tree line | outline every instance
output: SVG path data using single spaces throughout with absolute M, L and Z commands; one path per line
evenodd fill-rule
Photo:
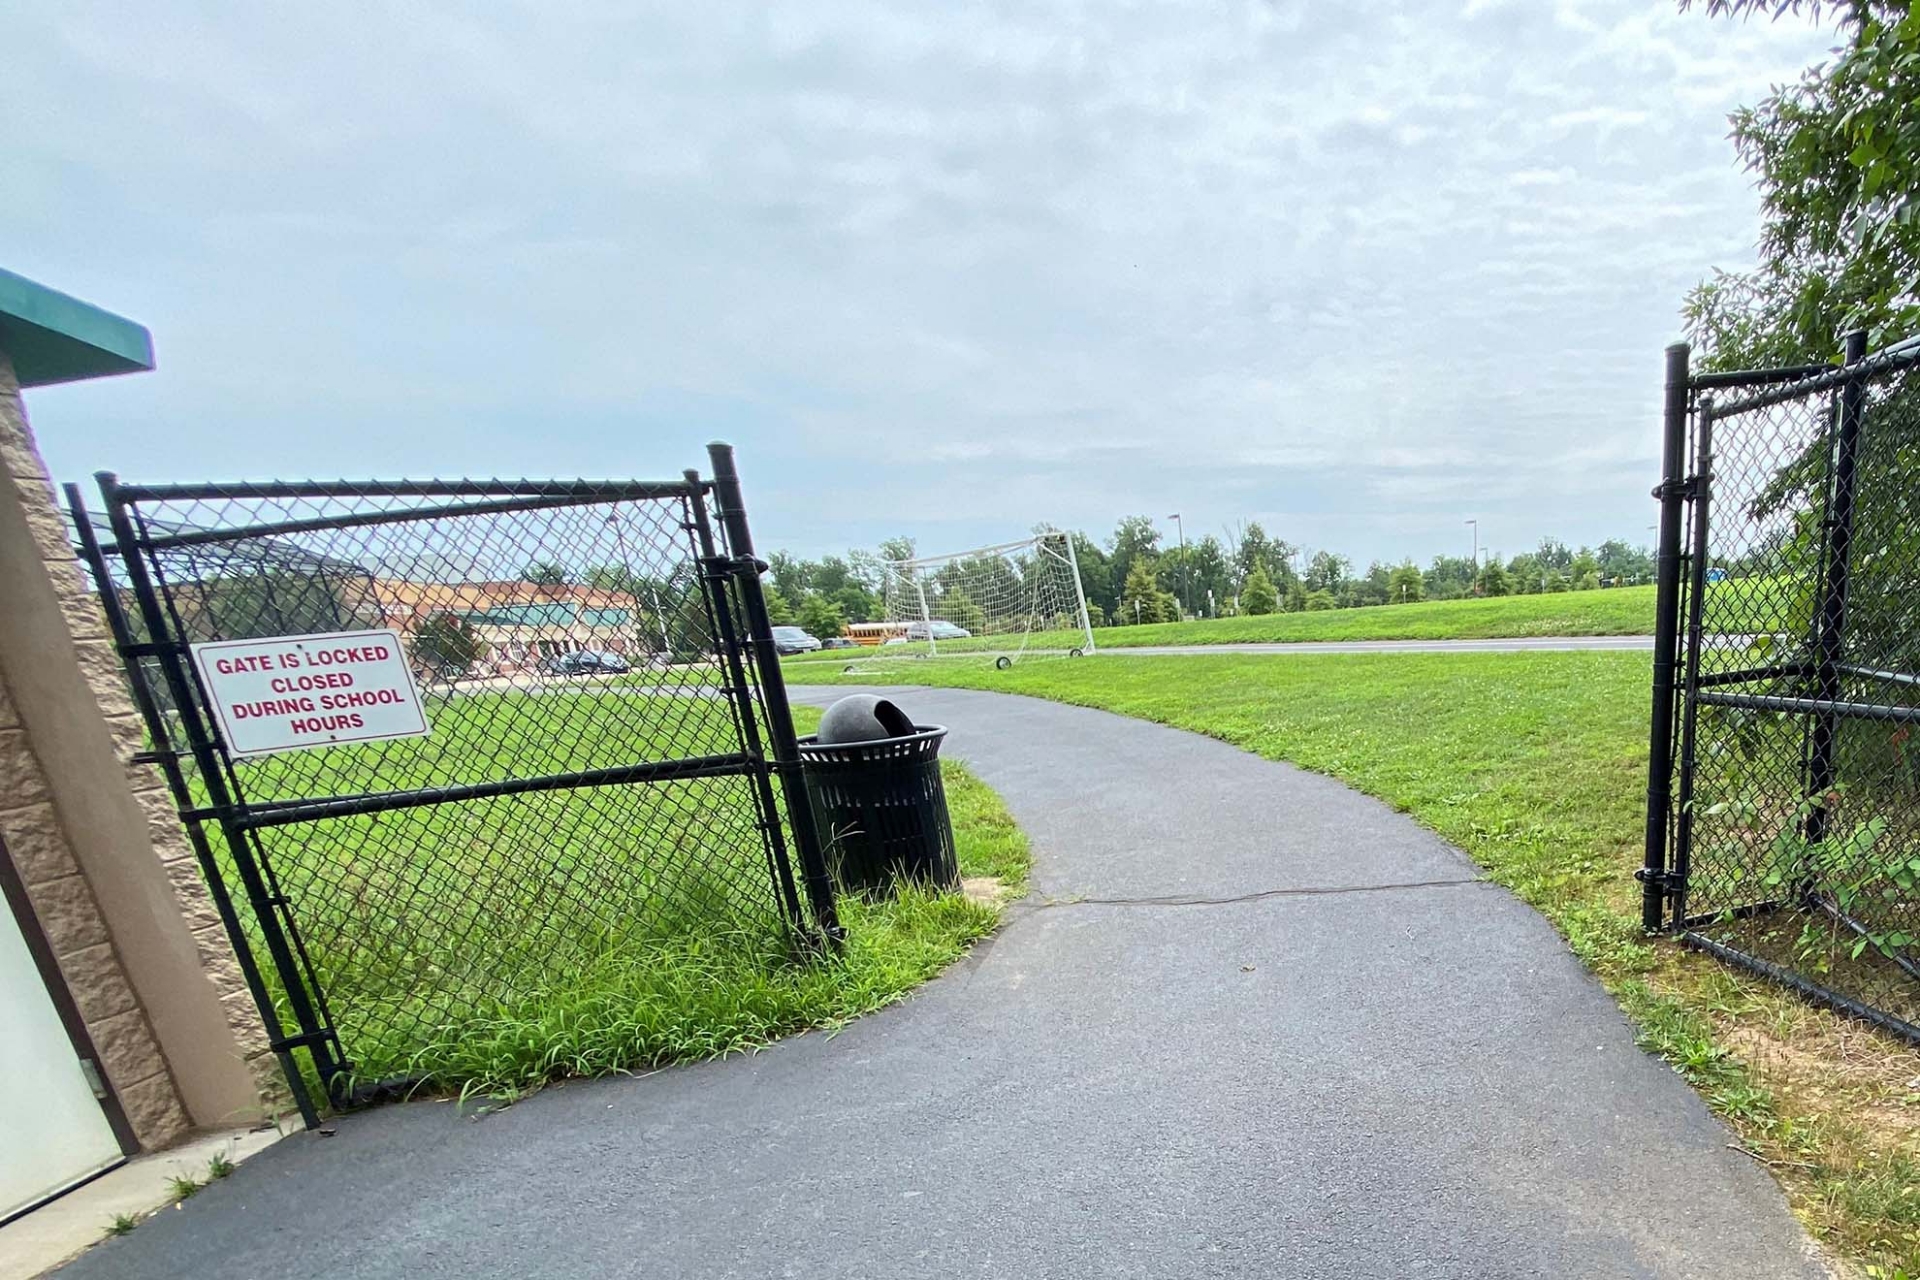
M 1653 581 L 1651 554 L 1618 538 L 1578 549 L 1549 537 L 1532 550 L 1509 558 L 1436 556 L 1423 568 L 1410 559 L 1397 563 L 1371 562 L 1361 571 L 1352 559 L 1330 550 L 1311 550 L 1269 535 L 1258 522 L 1247 522 L 1223 538 L 1211 534 L 1184 545 L 1170 545 L 1148 516 L 1124 517 L 1102 542 L 1079 530 L 1070 533 L 1092 622 L 1097 626 L 1177 621 L 1183 619 L 1323 610 L 1469 597 L 1587 590 Z M 883 619 L 883 561 L 912 558 L 915 548 L 910 538 L 883 541 L 878 552 L 856 551 L 809 560 L 778 551 L 770 557 L 768 605 L 776 623 L 798 625 L 816 636 L 839 635 L 848 623 Z

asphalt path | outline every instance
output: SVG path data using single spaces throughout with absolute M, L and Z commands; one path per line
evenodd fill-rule
M 950 747 L 998 789 L 1034 841 L 1036 889 L 995 938 L 913 997 L 830 1035 L 810 1034 L 725 1061 L 553 1088 L 477 1120 L 449 1103 L 403 1104 L 339 1119 L 334 1136 L 298 1135 L 61 1272 L 65 1280 L 257 1277 L 1100 1277 L 1811 1277 L 1825 1275 L 1777 1187 L 1673 1071 L 1641 1052 L 1617 1007 L 1540 916 L 1480 876 L 1466 856 L 1404 817 L 1335 783 L 1196 735 L 1090 710 L 985 692 L 888 689 L 918 720 L 951 726 Z M 824 702 L 846 691 L 814 688 L 795 697 Z

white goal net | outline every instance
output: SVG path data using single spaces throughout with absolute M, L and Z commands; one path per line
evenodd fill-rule
M 1095 645 L 1071 539 L 1065 532 L 1049 531 L 1024 540 L 952 554 L 884 562 L 884 620 L 849 628 L 855 639 L 869 646 L 856 662 L 895 657 L 989 657 L 1002 669 L 1028 656 L 1091 654 Z

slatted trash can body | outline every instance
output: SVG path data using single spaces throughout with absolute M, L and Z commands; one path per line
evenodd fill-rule
M 820 837 L 842 891 L 870 896 L 891 893 L 903 879 L 948 891 L 959 888 L 957 857 L 938 756 L 947 731 L 944 726 L 916 726 L 912 733 L 898 737 L 841 744 L 822 744 L 812 737 L 801 738 L 798 747 Z

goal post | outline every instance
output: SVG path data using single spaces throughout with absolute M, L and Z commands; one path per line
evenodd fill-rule
M 1071 536 L 1058 530 L 1045 530 L 1029 538 L 960 552 L 882 562 L 884 618 L 877 628 L 861 628 L 878 641 L 856 664 L 893 657 L 989 657 L 1002 669 L 1022 660 L 1044 656 L 1081 656 L 1094 651 L 1094 635 Z

